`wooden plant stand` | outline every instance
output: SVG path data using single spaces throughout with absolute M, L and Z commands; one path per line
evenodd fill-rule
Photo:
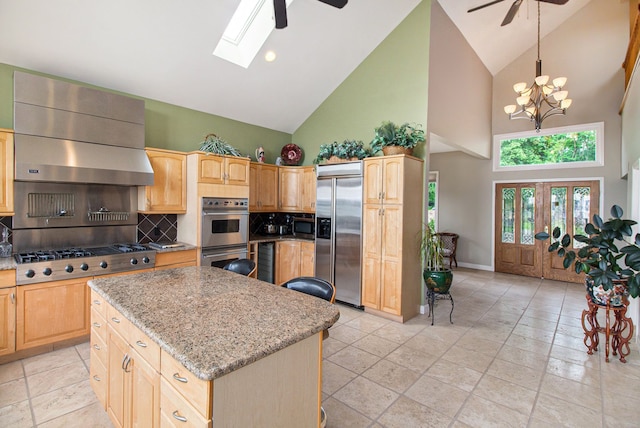
M 609 362 L 609 346 L 610 342 L 613 355 L 619 355 L 621 363 L 627 363 L 625 358 L 630 352 L 629 342 L 633 335 L 634 328 L 632 320 L 626 315 L 628 300 L 625 296 L 623 299 L 623 305 L 614 307 L 609 305 L 603 306 L 593 303 L 588 293 L 586 297 L 588 305 L 588 309 L 583 310 L 582 317 L 582 324 L 585 335 L 584 342 L 587 347 L 587 353 L 591 355 L 598 350 L 599 340 L 599 333 L 605 333 L 606 342 L 605 349 L 606 362 Z M 604 327 L 601 327 L 597 319 L 597 313 L 599 308 L 604 308 L 606 320 Z M 612 326 L 611 323 L 610 311 L 614 311 L 614 321 Z

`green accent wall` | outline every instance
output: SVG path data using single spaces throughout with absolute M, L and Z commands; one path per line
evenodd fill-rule
M 362 140 L 368 145 L 374 135 L 374 130 L 383 120 L 390 120 L 397 123 L 410 122 L 421 124 L 424 130 L 427 122 L 428 79 L 431 0 L 423 0 L 403 21 L 345 80 L 293 134 L 292 142 L 299 145 L 305 151 L 304 164 L 311 164 L 316 155 L 321 144 L 348 139 Z M 417 147 L 415 155 L 424 159 L 424 143 Z
M 274 163 L 282 146 L 291 142 L 291 135 L 287 133 L 276 131 L 218 116 L 189 109 L 104 88 L 100 89 L 145 100 L 145 146 L 183 151 L 187 152 L 197 150 L 207 134 L 214 133 L 224 139 L 243 153 L 249 155 L 254 159 L 255 148 L 262 145 L 266 150 L 267 162 Z M 18 70 L 96 88 L 95 86 L 34 71 L 23 69 L 0 63 L 0 128 L 13 128 L 13 70 Z

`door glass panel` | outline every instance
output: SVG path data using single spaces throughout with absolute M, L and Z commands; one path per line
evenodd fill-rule
M 535 188 L 521 188 L 521 206 L 520 243 L 526 245 L 534 245 L 535 223 Z
M 573 234 L 581 234 L 586 235 L 585 231 L 585 227 L 589 220 L 590 206 L 590 187 L 575 187 L 573 194 L 573 222 L 574 226 Z M 586 245 L 586 244 L 574 241 L 574 248 L 580 248 Z
M 502 192 L 502 243 L 515 243 L 515 233 L 514 229 L 515 223 L 515 188 L 504 188 Z
M 567 187 L 553 187 L 551 190 L 551 202 L 550 211 L 551 223 L 550 234 L 557 226 L 560 230 L 562 236 L 567 229 Z

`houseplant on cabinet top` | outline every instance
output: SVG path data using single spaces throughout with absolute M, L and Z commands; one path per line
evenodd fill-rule
M 622 295 L 627 293 L 635 298 L 640 294 L 640 234 L 636 234 L 632 243 L 626 239 L 633 236 L 632 226 L 638 223 L 634 220 L 622 219 L 623 211 L 619 206 L 615 205 L 611 208 L 611 218 L 605 222 L 597 213 L 593 217 L 593 223 L 587 223 L 584 229 L 587 235 L 577 234 L 573 236 L 574 240 L 584 245 L 577 252 L 571 249 L 571 238 L 569 234 L 560 237 L 561 231 L 557 226 L 552 233 L 554 242 L 548 247 L 548 252 L 555 252 L 563 258 L 563 266 L 566 270 L 573 265 L 576 273 L 584 272 L 587 276 L 585 280 L 585 284 L 593 302 L 600 305 L 609 303 L 613 306 L 618 306 L 622 304 Z M 551 237 L 545 232 L 538 232 L 534 238 L 545 241 Z M 625 263 L 621 266 L 622 259 Z
M 359 140 L 344 140 L 342 143 L 334 142 L 330 144 L 321 144 L 318 155 L 313 162 L 314 164 L 327 163 L 344 162 L 354 160 L 361 160 L 371 155 L 364 146 L 363 142 Z
M 428 225 L 425 225 L 420 240 L 420 252 L 423 262 L 424 260 L 423 278 L 428 289 L 433 292 L 438 293 L 447 293 L 451 285 L 453 275 L 451 270 L 444 267 L 443 264 L 442 241 L 432 230 Z
M 206 135 L 204 140 L 200 144 L 200 151 L 221 155 L 229 155 L 238 157 L 242 157 L 242 154 L 238 150 L 223 139 L 215 134 L 211 133 L 211 134 Z
M 398 154 L 411 154 L 418 143 L 425 141 L 425 134 L 419 125 L 412 125 L 408 123 L 404 123 L 399 126 L 390 121 L 385 121 L 379 127 L 375 128 L 375 135 L 370 144 L 372 154 L 383 150 L 383 155 Z

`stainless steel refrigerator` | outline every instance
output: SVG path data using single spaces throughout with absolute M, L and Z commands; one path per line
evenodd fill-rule
M 363 166 L 361 161 L 317 166 L 316 228 L 316 247 L 315 268 L 316 276 L 332 282 L 336 288 L 336 300 L 360 307 L 361 303 L 361 267 L 362 253 L 361 244 L 362 222 L 362 192 Z

